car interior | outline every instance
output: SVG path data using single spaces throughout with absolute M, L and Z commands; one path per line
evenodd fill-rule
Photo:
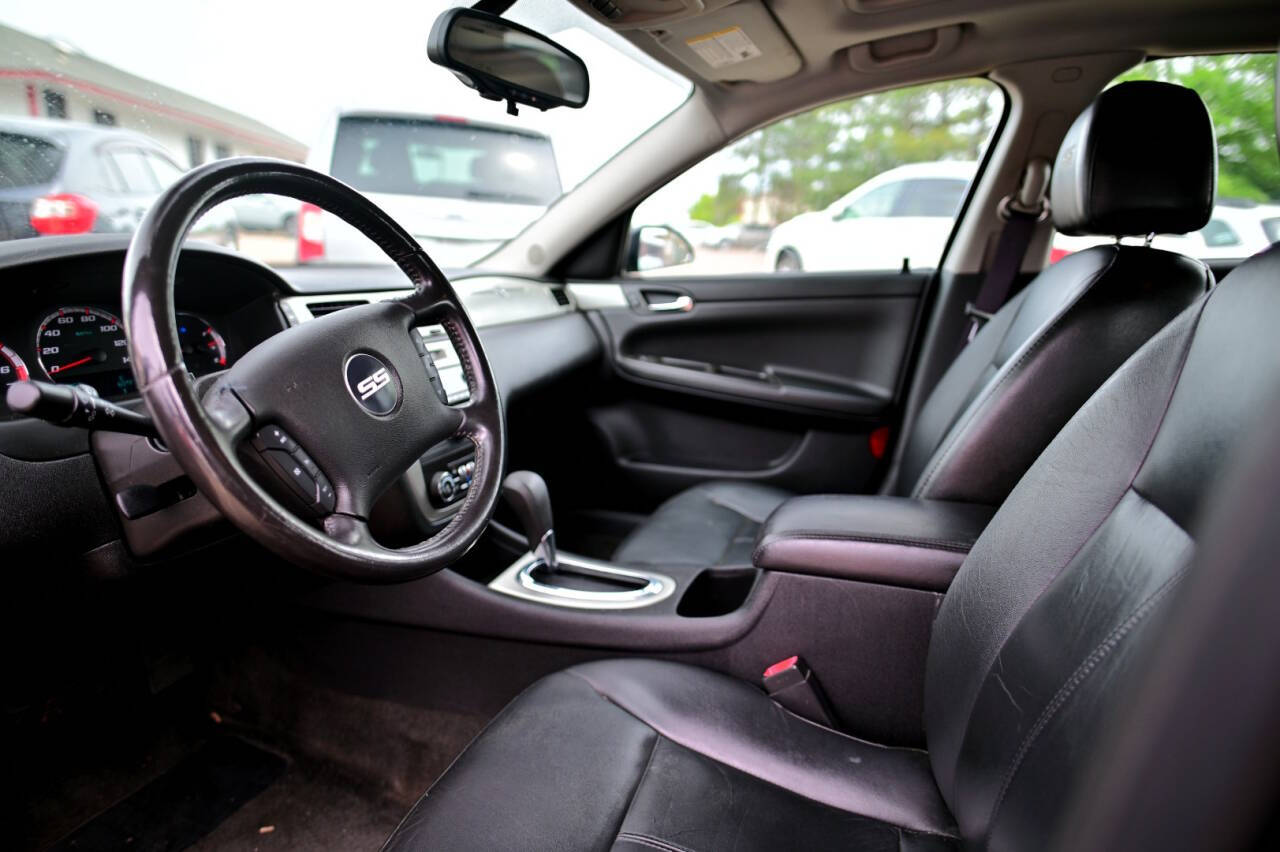
M 1267 168 L 1278 169 L 1280 6 L 1262 0 L 486 0 L 444 12 L 429 38 L 431 61 L 453 71 L 455 88 L 510 122 L 609 96 L 604 71 L 539 31 L 522 6 L 577 17 L 690 83 L 687 96 L 474 265 L 444 269 L 405 224 L 349 184 L 298 161 L 251 156 L 218 159 L 187 171 L 158 196 L 131 234 L 92 233 L 0 241 L 0 564 L 4 565 L 6 811 L 15 849 L 741 850 L 746 849 L 1276 849 L 1278 831 L 1280 508 L 1280 248 L 1210 261 L 1151 244 L 1208 226 L 1239 148 L 1206 92 L 1180 82 L 1123 76 L 1152 62 L 1225 54 L 1266 58 Z M 680 259 L 651 275 L 642 262 L 646 200 L 764 128 L 853 97 L 980 79 L 996 107 L 936 267 L 707 271 L 690 257 L 740 258 L 760 247 L 708 250 L 677 232 Z M 187 236 L 204 213 L 238 196 L 282 195 L 334 215 L 375 243 L 386 263 L 273 265 Z M 522 165 L 492 150 L 477 168 L 513 185 Z M 1051 254 L 1056 233 L 1097 241 L 1062 257 Z M 453 39 L 498 39 L 452 57 Z

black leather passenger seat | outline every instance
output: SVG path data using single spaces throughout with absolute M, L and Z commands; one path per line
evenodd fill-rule
M 1205 264 L 1179 254 L 1146 247 L 1113 244 L 1076 252 L 1048 268 L 996 313 L 938 381 L 908 428 L 897 474 L 884 491 L 894 495 L 999 505 L 1057 432 L 1101 384 L 1145 342 L 1210 288 L 1213 278 Z M 1195 91 L 1168 83 L 1130 82 L 1106 90 L 1074 123 L 1060 148 L 1051 185 L 1054 225 L 1066 233 L 1123 236 L 1196 231 L 1208 222 L 1216 189 L 1216 145 L 1209 113 Z M 695 487 L 668 500 L 615 550 L 614 561 L 655 565 L 694 561 L 704 565 L 749 562 L 750 543 L 768 513 L 792 494 L 755 483 L 717 482 Z
M 1063 821 L 1072 796 L 1089 776 L 1088 754 L 1125 704 L 1184 577 L 1214 564 L 1194 565 L 1199 524 L 1214 486 L 1247 434 L 1262 428 L 1272 393 L 1279 383 L 1280 247 L 1248 260 L 1146 344 L 1075 415 L 1020 481 L 969 553 L 944 598 L 932 629 L 925 675 L 925 724 L 928 752 L 872 745 L 794 718 L 752 686 L 681 664 L 630 660 L 590 663 L 544 679 L 512 703 L 415 808 L 387 845 L 391 849 L 625 849 L 698 850 L 802 848 L 1016 850 L 1070 847 L 1075 825 Z

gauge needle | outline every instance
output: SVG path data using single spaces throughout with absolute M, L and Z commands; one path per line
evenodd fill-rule
M 67 370 L 90 362 L 94 360 L 92 356 L 86 356 L 77 360 L 61 366 L 55 366 L 49 371 L 52 373 L 59 373 Z

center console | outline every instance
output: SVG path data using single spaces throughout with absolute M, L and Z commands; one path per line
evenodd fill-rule
M 578 556 L 558 552 L 555 543 L 550 496 L 543 478 L 532 471 L 514 471 L 503 482 L 503 496 L 514 511 L 524 528 L 528 550 L 488 585 L 491 590 L 522 599 L 574 609 L 607 610 L 634 609 L 657 604 L 671 597 L 677 587 L 676 580 L 665 574 L 622 567 Z
M 995 510 L 990 507 L 889 497 L 840 495 L 794 498 L 779 506 L 764 524 L 754 546 L 754 563 L 712 566 L 671 561 L 660 564 L 615 564 L 557 551 L 546 485 L 531 473 L 503 483 L 506 502 L 518 521 L 510 526 L 495 520 L 473 563 L 394 587 L 333 584 L 309 592 L 308 605 L 403 638 L 408 627 L 422 630 L 422 655 L 457 635 L 482 636 L 488 660 L 522 659 L 522 672 L 545 661 L 548 671 L 580 659 L 633 654 L 676 659 L 722 671 L 753 684 L 770 664 L 796 654 L 815 672 L 832 703 L 841 708 L 840 727 L 878 741 L 907 744 L 921 743 L 923 679 L 931 629 L 942 594 Z M 457 457 L 447 456 L 432 471 L 445 470 Z
M 967 554 L 992 517 L 995 507 L 976 504 L 866 495 L 816 495 L 788 499 L 769 516 L 757 536 L 752 563 L 760 569 L 861 581 L 931 591 L 945 591 Z

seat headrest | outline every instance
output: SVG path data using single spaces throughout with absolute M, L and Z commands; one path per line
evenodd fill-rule
M 1210 218 L 1216 191 L 1217 165 L 1216 142 L 1211 118 L 1200 96 L 1191 89 L 1163 82 L 1135 81 L 1121 83 L 1101 93 L 1079 116 L 1068 131 L 1057 156 L 1050 186 L 1054 225 L 1061 233 L 1117 236 L 1191 232 L 1203 228 Z

